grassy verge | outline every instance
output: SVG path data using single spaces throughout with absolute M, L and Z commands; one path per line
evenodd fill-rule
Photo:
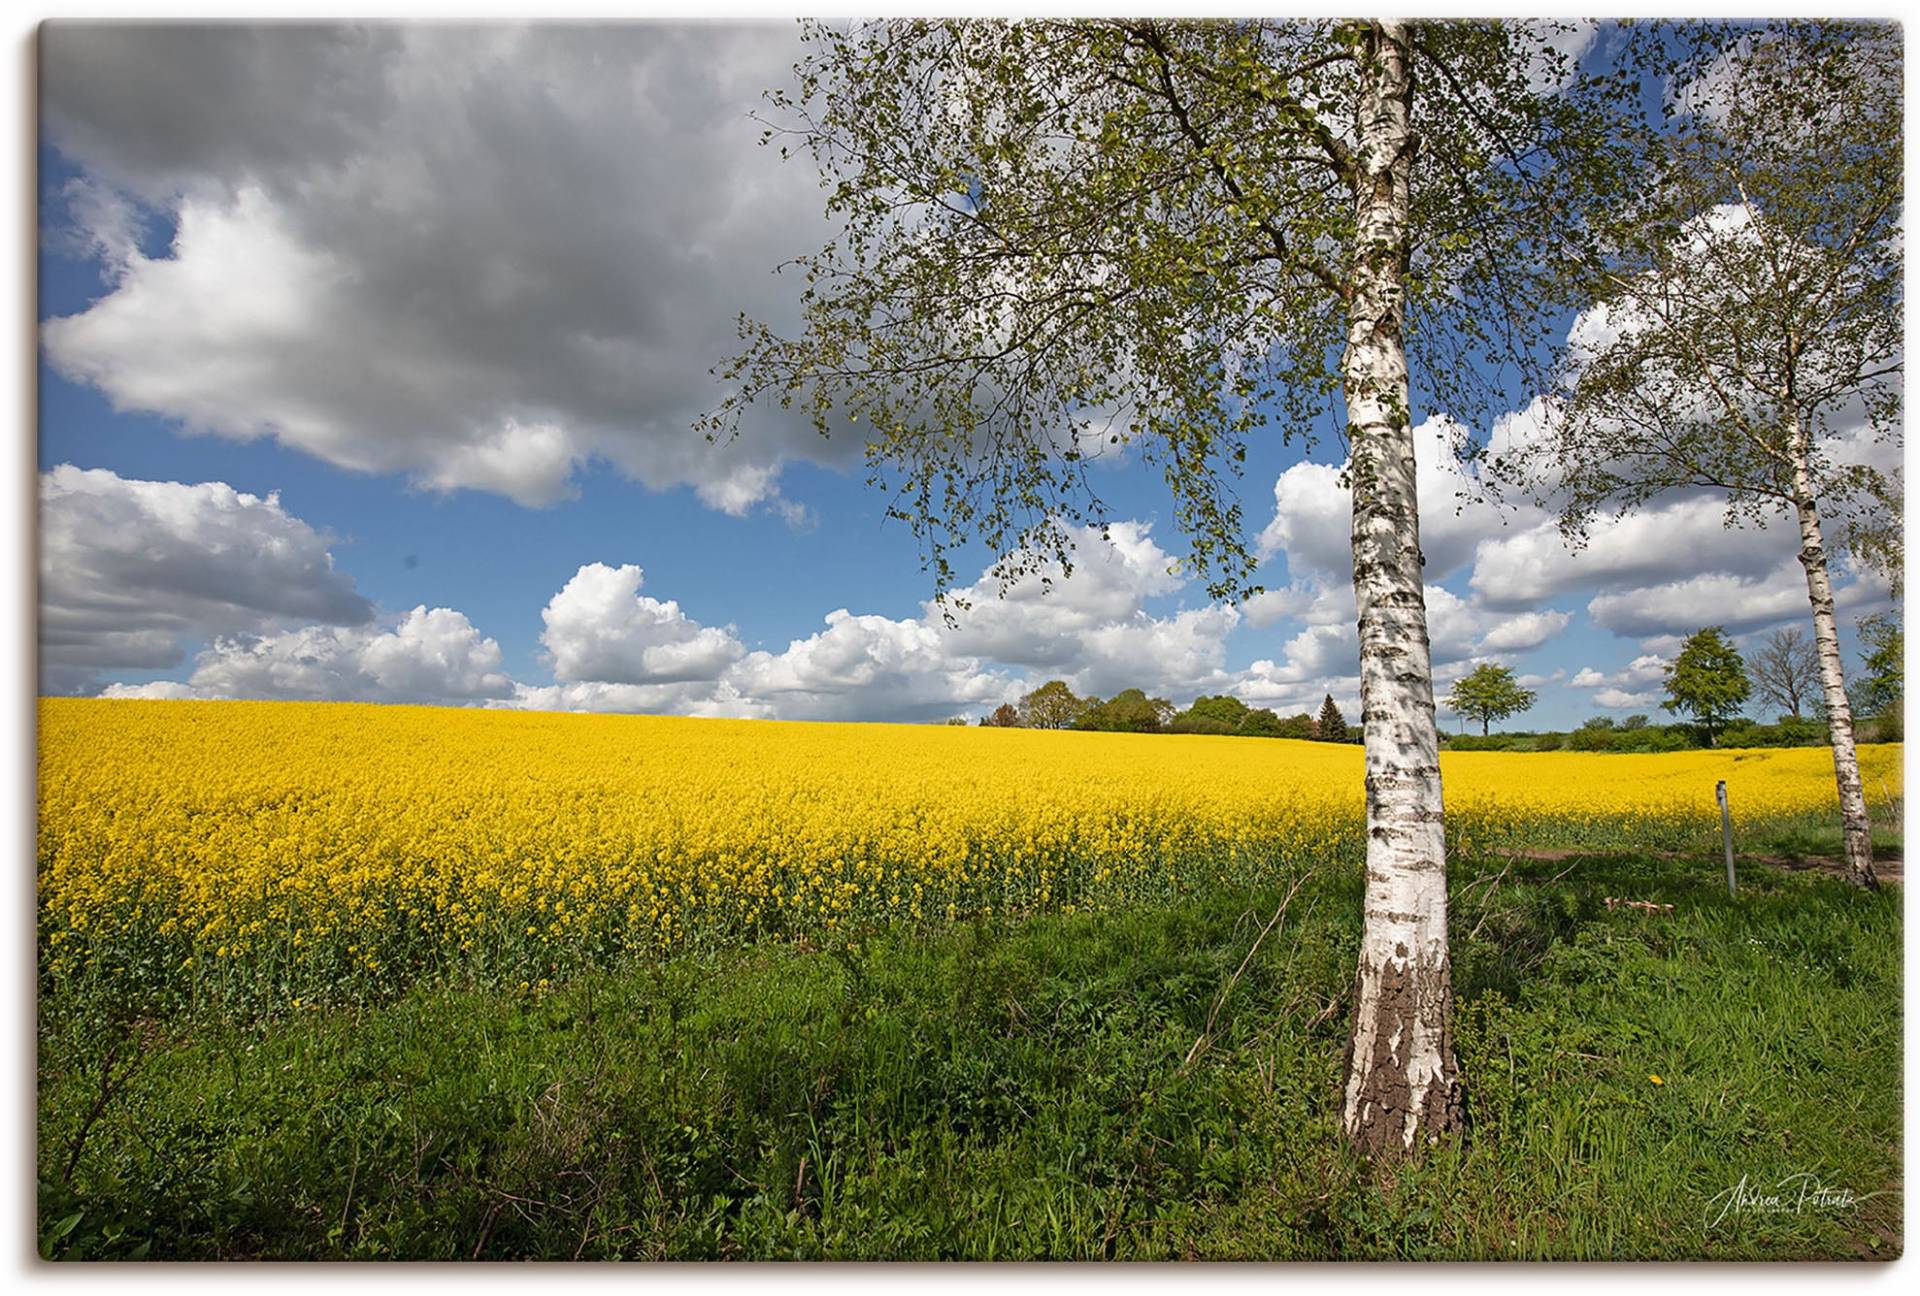
M 1208 895 L 1132 912 L 963 925 L 934 936 L 880 933 L 827 949 L 787 944 L 692 954 L 519 995 L 422 989 L 382 1006 L 296 1013 L 248 1025 L 180 1020 L 106 1029 L 43 1001 L 39 1094 L 42 1251 L 59 1257 L 760 1258 L 1852 1258 L 1900 1251 L 1900 893 L 1861 895 L 1828 876 L 1751 867 L 1732 902 L 1714 860 L 1599 856 L 1461 865 L 1453 901 L 1459 1040 L 1472 1128 L 1415 1165 L 1367 1165 L 1345 1153 L 1338 1135 L 1338 1089 L 1361 886 L 1346 869 L 1310 876 L 1252 958 L 1245 957 L 1286 887 Z M 1793 1174 L 1855 1196 L 1848 1205 L 1777 1186 Z M 1668 916 L 1605 908 L 1607 895 L 1672 903 Z

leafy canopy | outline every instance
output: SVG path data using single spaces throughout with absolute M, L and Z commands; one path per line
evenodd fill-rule
M 1041 729 L 1065 729 L 1073 726 L 1086 712 L 1090 702 L 1075 695 L 1064 681 L 1056 679 L 1048 681 L 1021 697 L 1018 710 L 1018 724 L 1022 727 Z
M 1182 561 L 1219 598 L 1258 590 L 1234 482 L 1255 436 L 1305 437 L 1335 398 L 1357 240 L 1353 115 L 1365 23 L 1292 19 L 1233 21 L 891 21 L 807 26 L 795 91 L 776 93 L 768 141 L 813 160 L 840 235 L 790 267 L 804 279 L 801 330 L 791 338 L 743 317 L 744 351 L 718 370 L 731 390 L 702 424 L 710 437 L 737 435 L 744 410 L 763 399 L 802 410 L 821 435 L 862 435 L 872 483 L 892 494 L 890 514 L 913 529 L 944 607 L 955 547 L 974 539 L 992 548 L 999 583 L 1072 569 L 1071 527 L 1107 521 L 1096 467 L 1138 457 L 1161 470 L 1190 550 Z M 1504 366 L 1530 366 L 1568 282 L 1550 269 L 1598 200 L 1623 182 L 1622 119 L 1638 111 L 1634 71 L 1582 74 L 1552 45 L 1552 23 L 1425 21 L 1414 24 L 1412 241 L 1404 269 L 1408 345 L 1416 391 L 1465 422 L 1487 407 Z
M 1687 713 L 1705 733 L 1710 745 L 1715 735 L 1737 713 L 1750 694 L 1750 685 L 1741 655 L 1726 638 L 1720 626 L 1702 628 L 1687 639 L 1675 660 L 1665 670 L 1667 698 L 1661 703 L 1664 710 Z
M 1519 686 L 1509 668 L 1491 663 L 1484 663 L 1455 683 L 1447 702 L 1457 713 L 1482 723 L 1484 733 L 1492 721 L 1502 720 L 1529 709 L 1537 699 L 1537 693 Z
M 1865 675 L 1857 684 L 1858 707 L 1861 714 L 1867 716 L 1897 714 L 1903 702 L 1904 686 L 1904 636 L 1902 622 L 1892 614 L 1880 613 L 1862 619 L 1858 624 Z
M 1902 38 L 1897 24 L 1786 20 L 1754 28 L 1674 90 L 1669 127 L 1643 137 L 1645 176 L 1592 231 L 1594 308 L 1581 317 L 1562 351 L 1543 444 L 1521 444 L 1496 464 L 1499 476 L 1531 480 L 1542 499 L 1559 503 L 1568 538 L 1583 543 L 1597 514 L 1630 511 L 1669 491 L 1708 488 L 1724 494 L 1729 524 L 1751 522 L 1810 503 L 1837 520 L 1855 554 L 1899 577 L 1900 482 L 1862 462 L 1863 442 L 1899 442 L 1902 370 Z

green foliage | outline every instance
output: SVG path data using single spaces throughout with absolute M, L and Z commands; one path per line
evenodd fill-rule
M 1137 688 L 1129 688 L 1103 703 L 1094 699 L 1074 723 L 1077 729 L 1111 732 L 1156 733 L 1164 731 L 1175 715 L 1173 705 L 1164 699 L 1150 698 Z
M 578 977 L 541 994 L 421 989 L 393 1003 L 244 1024 L 220 1017 L 148 1028 L 139 1069 L 100 1119 L 68 1181 L 59 1172 L 96 1092 L 83 1045 L 43 1015 L 39 1068 L 39 1242 L 54 1259 L 1302 1259 L 1835 1259 L 1899 1249 L 1901 1105 L 1859 1098 L 1898 1088 L 1901 897 L 1858 893 L 1836 878 L 1743 864 L 1739 899 L 1729 901 L 1713 860 L 1598 853 L 1575 860 L 1461 858 L 1452 886 L 1458 1048 L 1470 1075 L 1470 1138 L 1386 1175 L 1344 1149 L 1337 1098 L 1362 880 L 1356 869 L 1311 877 L 1227 996 L 1221 994 L 1285 887 L 1200 892 L 1164 907 L 927 931 L 872 931 L 824 950 L 774 943 Z M 1765 1184 L 1806 1169 L 1865 1198 L 1856 1207 L 1710 1221 L 1709 1203 L 1746 1175 Z M 1606 895 L 1674 903 L 1665 917 L 1605 909 Z M 1186 1061 L 1217 1001 L 1209 1042 Z
M 1320 741 L 1335 742 L 1348 742 L 1351 736 L 1346 720 L 1329 693 L 1325 697 L 1316 721 L 1316 736 Z
M 1488 735 L 1457 734 L 1448 736 L 1445 745 L 1449 751 L 1504 751 L 1517 749 L 1518 741 L 1516 736 L 1508 734 Z
M 1715 735 L 1738 711 L 1751 692 L 1743 660 L 1717 625 L 1701 629 L 1687 639 L 1675 660 L 1667 666 L 1665 674 L 1667 698 L 1661 704 L 1665 710 L 1690 714 L 1703 733 L 1709 746 L 1714 745 Z
M 1087 712 L 1090 705 L 1097 705 L 1097 699 L 1082 699 L 1076 696 L 1065 682 L 1055 679 L 1022 696 L 1018 710 L 1018 724 L 1022 727 L 1041 729 L 1063 729 L 1075 727 Z
M 1185 711 L 1178 714 L 1166 726 L 1169 732 L 1185 733 L 1232 734 L 1239 732 L 1251 713 L 1249 708 L 1240 700 L 1229 695 L 1207 696 L 1202 694 Z
M 1568 539 L 1582 544 L 1596 516 L 1631 511 L 1669 492 L 1711 490 L 1724 498 L 1728 524 L 1759 524 L 1785 511 L 1835 523 L 1856 555 L 1899 577 L 1901 498 L 1899 479 L 1864 464 L 1852 446 L 1860 435 L 1899 446 L 1903 354 L 1903 42 L 1897 23 L 1785 19 L 1740 29 L 1720 60 L 1670 82 L 1674 112 L 1661 126 L 1621 143 L 1643 154 L 1641 181 L 1593 219 L 1591 285 L 1605 316 L 1567 341 L 1545 438 L 1516 447 L 1493 465 L 1493 475 L 1530 481 L 1538 499 L 1555 501 Z
M 1481 723 L 1485 735 L 1491 723 L 1525 711 L 1534 704 L 1537 694 L 1518 685 L 1510 668 L 1485 662 L 1455 683 L 1447 702 L 1456 713 Z
M 1328 18 L 1216 22 L 1137 20 L 808 23 L 795 94 L 775 93 L 768 141 L 818 167 L 836 239 L 794 265 L 804 284 L 796 335 L 743 319 L 743 352 L 718 370 L 731 392 L 701 425 L 710 437 L 732 437 L 756 401 L 800 409 L 822 436 L 856 436 L 894 517 L 912 527 L 941 598 L 952 589 L 954 548 L 973 539 L 1003 557 L 992 571 L 1002 583 L 1072 571 L 1072 526 L 1105 522 L 1094 462 L 1126 452 L 1161 470 L 1190 550 L 1180 561 L 1218 598 L 1245 596 L 1257 561 L 1233 484 L 1255 437 L 1303 435 L 1335 401 L 1355 268 L 1381 253 L 1361 237 L 1354 194 L 1362 169 L 1344 138 L 1377 25 Z M 1412 69 L 1408 264 L 1395 262 L 1417 395 L 1467 421 L 1508 395 L 1485 376 L 1503 366 L 1532 374 L 1557 305 L 1585 289 L 1557 270 L 1586 216 L 1629 175 L 1621 122 L 1645 115 L 1632 74 L 1584 75 L 1553 47 L 1556 23 L 1424 20 L 1409 26 Z
M 981 718 L 981 725 L 992 727 L 1020 727 L 1021 721 L 1019 709 L 1013 703 L 1002 703 L 988 715 Z
M 1904 683 L 1903 678 L 1904 646 L 1903 626 L 1898 617 L 1888 613 L 1879 613 L 1859 620 L 1857 627 L 1862 647 L 1861 656 L 1866 674 L 1855 683 L 1858 714 L 1867 717 L 1898 716 L 1903 704 Z
M 1822 746 L 1828 743 L 1828 732 L 1824 722 L 1807 719 L 1796 720 L 1785 716 L 1773 725 L 1765 725 L 1743 717 L 1739 717 L 1730 721 L 1719 736 L 1719 745 L 1731 747 L 1787 747 Z

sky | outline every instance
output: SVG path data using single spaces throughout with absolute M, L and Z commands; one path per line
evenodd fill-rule
M 799 47 L 790 23 L 681 26 L 150 28 L 52 24 L 41 35 L 39 389 L 41 692 L 107 696 L 312 698 L 826 720 L 930 721 L 981 714 L 1052 677 L 1102 697 L 1132 686 L 1177 702 L 1222 691 L 1285 714 L 1316 709 L 1325 694 L 1358 716 L 1357 648 L 1338 443 L 1253 445 L 1238 491 L 1262 558 L 1263 595 L 1228 607 L 1174 569 L 1184 547 L 1157 473 L 1134 461 L 1099 470 L 1114 526 L 1083 535 L 1073 576 L 1000 595 L 984 580 L 954 626 L 940 617 L 912 535 L 868 486 L 855 434 L 822 438 L 797 415 L 756 409 L 731 444 L 709 445 L 692 426 L 726 394 L 709 369 L 734 353 L 740 314 L 791 328 L 800 286 L 775 268 L 830 237 L 814 172 L 760 145 L 762 91 L 787 82 Z M 1597 530 L 1585 551 L 1569 553 L 1551 516 L 1530 507 L 1457 506 L 1465 480 L 1447 455 L 1449 411 L 1416 409 L 1428 605 L 1439 688 L 1485 660 L 1511 667 L 1539 698 L 1511 727 L 1568 727 L 1595 715 L 1659 714 L 1661 668 L 1688 632 L 1721 623 L 1744 645 L 1809 616 L 1791 525 L 1728 529 L 1712 497 L 1678 497 Z M 1883 583 L 1842 570 L 1837 590 L 1847 663 L 1856 665 L 1855 620 L 1890 605 Z M 1473 435 L 1523 435 L 1532 412 L 1522 407 Z

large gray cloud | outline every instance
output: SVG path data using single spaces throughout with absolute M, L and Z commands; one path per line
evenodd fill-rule
M 843 453 L 790 415 L 764 412 L 737 443 L 712 447 L 690 425 L 722 395 L 707 370 L 734 350 L 737 313 L 791 322 L 797 289 L 771 270 L 826 238 L 813 171 L 758 145 L 761 92 L 788 79 L 797 44 L 792 26 L 154 27 L 54 24 L 43 34 L 45 117 L 49 138 L 87 172 L 71 193 L 72 236 L 104 260 L 111 291 L 83 311 L 43 326 L 47 355 L 64 376 L 99 387 L 121 408 L 152 411 L 229 438 L 269 437 L 350 469 L 404 473 L 429 487 L 491 490 L 534 505 L 565 497 L 577 466 L 597 455 L 652 486 L 693 485 L 709 505 L 736 513 L 776 499 L 782 461 Z M 175 223 L 172 247 L 148 258 L 128 234 L 139 210 Z
M 184 659 L 183 640 L 252 633 L 294 624 L 358 625 L 371 620 L 375 608 L 333 564 L 326 536 L 284 510 L 277 495 L 254 496 L 217 481 L 193 484 L 125 479 L 112 472 L 61 465 L 41 475 L 40 638 L 43 690 L 57 692 L 76 690 L 103 670 L 166 668 Z

